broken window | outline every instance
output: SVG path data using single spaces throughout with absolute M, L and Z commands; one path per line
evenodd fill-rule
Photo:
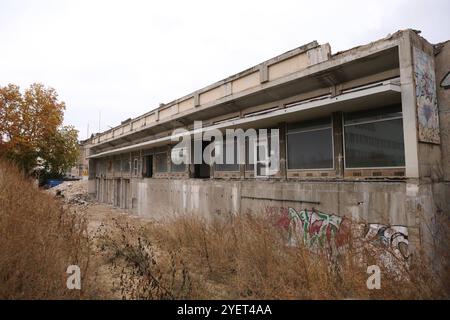
M 287 133 L 287 159 L 288 169 L 333 169 L 333 151 L 332 126 L 331 117 L 327 117 L 325 118 L 317 119 L 298 123 L 288 124 Z
M 372 110 L 344 114 L 344 122 L 345 164 L 347 168 L 362 168 L 385 167 L 400 167 L 405 165 L 403 127 L 401 105 L 396 105 Z

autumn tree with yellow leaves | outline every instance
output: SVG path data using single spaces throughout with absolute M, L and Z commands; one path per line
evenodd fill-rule
M 49 177 L 61 176 L 76 163 L 78 155 L 78 143 L 77 139 L 78 133 L 73 126 L 62 126 L 65 107 L 64 102 L 58 100 L 58 95 L 54 89 L 38 83 L 33 84 L 22 93 L 17 85 L 10 84 L 0 88 L 0 156 L 14 162 L 29 175 L 39 172 Z

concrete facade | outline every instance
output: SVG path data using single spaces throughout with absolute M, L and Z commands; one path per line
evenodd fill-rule
M 85 144 L 89 151 L 89 192 L 100 201 L 121 207 L 137 215 L 160 218 L 173 214 L 195 213 L 210 217 L 251 212 L 264 214 L 285 213 L 288 207 L 297 210 L 314 208 L 320 211 L 368 223 L 407 227 L 410 244 L 428 240 L 424 230 L 438 211 L 449 212 L 450 142 L 450 91 L 439 84 L 449 71 L 450 47 L 449 42 L 434 47 L 412 30 L 404 30 L 372 43 L 332 55 L 329 44 L 320 45 L 315 41 L 269 60 L 169 103 L 89 139 Z M 207 168 L 207 177 L 200 177 L 196 165 L 187 165 L 182 169 L 172 166 L 170 159 L 171 136 L 174 129 L 182 128 L 193 131 L 193 122 L 202 119 L 205 130 L 235 128 L 278 128 L 280 132 L 280 171 L 275 175 L 263 179 L 255 178 L 255 171 L 244 164 L 238 165 L 237 170 L 218 170 L 213 166 Z M 350 157 L 345 154 L 345 117 L 353 112 L 387 108 L 394 105 L 401 106 L 402 143 L 405 165 L 364 167 L 347 166 Z M 330 117 L 332 137 L 332 167 L 319 169 L 294 169 L 289 166 L 288 155 L 295 158 L 296 150 L 288 149 L 286 141 L 290 123 L 310 121 L 321 117 Z

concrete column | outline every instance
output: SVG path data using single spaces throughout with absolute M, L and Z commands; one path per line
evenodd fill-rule
M 279 174 L 282 179 L 287 179 L 287 175 L 286 158 L 287 154 L 286 145 L 286 124 L 287 123 L 283 122 L 278 124 L 279 134 L 279 144 L 280 142 L 279 149 L 280 160 L 279 164 L 280 166 L 280 170 Z
M 200 106 L 200 101 L 199 94 L 197 93 L 195 93 L 193 97 L 194 97 L 194 106 L 196 107 Z
M 269 81 L 268 72 L 268 65 L 266 64 L 262 64 L 259 69 L 260 81 L 260 83 L 264 83 Z
M 343 156 L 344 152 L 343 147 L 343 137 L 342 116 L 343 116 L 342 112 L 334 112 L 332 116 L 333 128 L 333 134 L 334 156 L 334 160 L 335 174 L 339 177 L 343 177 L 344 171 L 344 160 Z
M 409 32 L 404 32 L 399 41 L 399 61 L 400 71 L 401 91 L 403 122 L 404 143 L 405 153 L 405 169 L 407 178 L 419 178 L 418 145 L 417 128 L 416 105 L 414 77 L 414 69 L 412 53 L 411 37 Z

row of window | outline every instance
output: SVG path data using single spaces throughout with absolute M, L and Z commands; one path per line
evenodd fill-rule
M 344 114 L 343 124 L 344 140 L 344 163 L 346 168 L 362 168 L 403 167 L 405 163 L 404 154 L 404 144 L 402 114 L 400 105 L 366 111 L 362 111 Z M 334 153 L 332 116 L 301 122 L 288 124 L 286 135 L 287 168 L 294 170 L 325 170 L 334 168 Z M 235 164 L 216 164 L 215 169 L 219 171 L 238 171 L 237 156 L 235 151 Z M 248 163 L 248 140 L 246 150 L 246 170 L 253 170 L 254 165 Z
M 346 168 L 369 168 L 392 167 L 403 167 L 405 163 L 404 156 L 404 148 L 403 125 L 401 106 L 397 105 L 383 108 L 344 114 L 344 123 L 343 127 L 344 137 L 344 161 Z M 288 125 L 287 136 L 287 147 L 288 169 L 333 169 L 333 130 L 331 116 L 306 122 Z
M 343 121 L 344 164 L 347 169 L 359 168 L 388 168 L 403 167 L 405 163 L 402 114 L 400 105 L 396 105 L 367 111 L 361 111 L 344 114 Z M 326 170 L 334 168 L 334 149 L 332 116 L 323 118 L 288 124 L 286 134 L 287 169 L 296 170 Z M 144 159 L 146 171 L 143 175 L 151 176 L 153 160 L 155 165 L 155 172 L 162 173 L 169 171 L 168 152 L 154 154 Z M 234 152 L 234 164 L 215 164 L 215 171 L 239 171 L 237 152 Z M 250 171 L 254 170 L 254 165 L 249 162 L 249 144 L 247 139 L 245 148 L 246 158 L 246 170 Z M 176 164 L 170 161 L 170 172 L 185 172 L 185 164 Z M 130 164 L 125 160 L 122 164 L 122 171 L 130 171 Z M 222 148 L 223 159 L 226 159 L 226 147 Z M 132 167 L 137 175 L 137 161 Z M 114 164 L 114 169 L 120 166 L 120 161 Z M 235 141 L 235 150 L 237 150 L 237 139 Z

